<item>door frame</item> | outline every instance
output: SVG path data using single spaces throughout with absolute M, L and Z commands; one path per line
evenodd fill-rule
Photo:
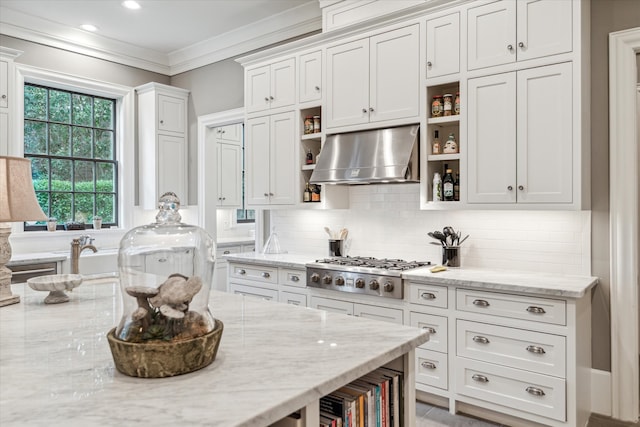
M 612 382 L 611 405 L 613 418 L 628 421 L 637 421 L 639 417 L 639 393 L 640 379 L 638 335 L 639 331 L 638 294 L 639 281 L 638 208 L 639 189 L 637 120 L 639 115 L 636 109 L 637 75 L 636 56 L 640 51 L 640 27 L 609 34 L 609 120 L 610 174 L 609 178 L 610 210 L 609 218 L 610 230 L 610 295 L 611 317 L 611 378 Z

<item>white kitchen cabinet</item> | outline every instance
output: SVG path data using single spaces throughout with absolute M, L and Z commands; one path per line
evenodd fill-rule
M 187 122 L 188 118 L 187 111 L 188 91 L 180 88 L 160 84 L 153 82 L 136 88 L 138 99 L 137 113 L 138 117 L 140 204 L 144 209 L 152 209 L 156 208 L 159 197 L 166 192 L 174 192 L 184 206 L 188 203 L 187 182 L 188 149 Z
M 217 206 L 226 208 L 241 207 L 241 200 L 242 162 L 242 147 L 239 145 L 223 143 L 217 143 Z
M 16 102 L 14 82 L 15 67 L 14 63 L 14 59 L 21 55 L 23 51 L 20 51 L 8 48 L 0 47 L 0 155 L 8 155 L 13 152 L 9 147 L 14 145 L 16 129 Z
M 214 141 L 218 143 L 224 143 L 242 146 L 243 126 L 239 123 L 229 125 L 217 127 L 214 130 Z
M 467 203 L 573 203 L 573 152 L 580 149 L 573 137 L 572 108 L 572 63 L 563 63 L 554 65 L 527 69 L 521 71 L 488 76 L 468 80 L 468 105 L 467 109 L 468 125 L 468 160 Z
M 246 200 L 248 206 L 265 205 L 288 205 L 294 203 L 296 191 L 296 162 L 295 133 L 296 125 L 294 112 L 287 112 L 278 114 L 248 119 L 246 123 L 246 175 L 247 179 Z
M 458 73 L 460 70 L 460 17 L 459 13 L 454 13 L 449 15 L 427 20 L 426 23 L 426 77 L 431 78 Z
M 311 298 L 310 306 L 317 309 L 344 314 L 401 324 L 403 324 L 403 310 L 367 304 L 356 303 L 348 301 L 321 297 L 312 295 Z
M 467 22 L 468 27 L 467 36 L 468 69 L 471 70 L 570 52 L 572 48 L 572 1 L 542 0 L 521 0 L 517 1 L 504 0 L 469 8 Z
M 9 69 L 9 65 L 8 61 L 4 60 L 0 60 L 0 108 L 8 108 L 9 102 L 9 79 L 8 75 Z
M 246 70 L 245 91 L 245 108 L 248 114 L 292 105 L 296 102 L 295 93 L 295 83 L 296 79 L 295 64 L 295 58 L 289 58 Z
M 277 290 L 270 289 L 266 289 L 262 287 L 253 286 L 230 282 L 229 287 L 229 292 L 236 294 L 242 295 L 250 298 L 254 298 L 263 300 L 274 301 L 278 301 L 278 294 Z
M 282 289 L 279 293 L 279 302 L 303 307 L 307 307 L 307 296 L 303 294 L 287 291 L 282 291 Z
M 300 103 L 319 101 L 322 99 L 322 51 L 318 50 L 313 52 L 306 53 L 299 56 L 299 74 L 298 78 L 299 82 L 299 94 L 298 98 Z
M 327 47 L 327 78 L 328 92 L 326 102 L 326 128 L 332 128 L 410 118 L 417 118 L 419 114 L 419 43 L 419 29 L 417 24 L 350 42 Z

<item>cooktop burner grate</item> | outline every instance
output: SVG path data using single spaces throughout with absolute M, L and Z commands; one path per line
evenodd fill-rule
M 389 259 L 387 258 L 379 259 L 372 257 L 350 257 L 335 257 L 316 260 L 316 263 L 328 264 L 338 266 L 374 268 L 389 270 L 402 271 L 429 265 L 432 264 L 428 261 L 407 261 L 400 259 Z

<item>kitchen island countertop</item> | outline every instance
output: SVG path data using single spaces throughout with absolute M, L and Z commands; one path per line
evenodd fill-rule
M 214 317 L 223 321 L 224 331 L 216 359 L 211 365 L 193 373 L 164 379 L 143 379 L 126 376 L 115 370 L 105 334 L 120 321 L 120 289 L 116 279 L 97 282 L 87 281 L 70 293 L 70 303 L 44 305 L 44 293 L 34 291 L 23 284 L 12 285 L 13 292 L 22 296 L 22 303 L 1 308 L 0 314 L 0 425 L 8 427 L 21 425 L 40 426 L 79 424 L 90 426 L 155 425 L 266 426 L 303 407 L 316 405 L 320 397 L 378 367 L 398 359 L 413 360 L 413 349 L 428 340 L 428 334 L 417 328 L 253 299 L 241 296 L 212 291 L 210 307 Z

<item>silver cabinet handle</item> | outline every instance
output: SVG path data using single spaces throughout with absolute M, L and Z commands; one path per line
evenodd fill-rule
M 435 294 L 429 292 L 425 292 L 419 295 L 423 299 L 429 300 L 433 300 L 437 298 L 436 297 Z
M 527 346 L 526 350 L 532 353 L 539 354 L 544 354 L 546 353 L 544 349 L 544 348 L 538 346 L 532 345 L 528 345 L 530 346 Z
M 320 90 L 320 87 L 319 86 L 315 86 L 315 90 L 318 91 Z
M 513 189 L 513 185 L 512 187 L 511 185 L 507 187 L 508 191 L 512 191 Z
M 269 98 L 272 102 L 274 99 L 274 97 L 273 96 L 269 96 Z
M 241 270 L 238 270 L 238 274 L 243 275 L 247 274 L 245 273 L 247 272 L 243 269 L 239 269 Z
M 422 329 L 427 331 L 431 334 L 436 334 L 437 330 L 433 328 L 428 326 L 423 326 Z
M 518 45 L 520 48 L 524 48 L 525 46 L 523 42 L 519 42 Z
M 488 344 L 491 342 L 486 337 L 482 336 L 474 336 L 472 339 L 474 342 L 484 344 Z
M 535 314 L 543 314 L 547 312 L 541 307 L 533 306 L 532 306 L 528 306 L 526 310 L 527 312 Z
M 7 97 L 6 93 L 5 95 L 4 93 L 1 97 L 2 99 L 6 99 Z
M 426 369 L 436 369 L 436 365 L 434 363 L 430 362 L 427 362 L 425 361 L 421 363 L 421 366 Z
M 274 196 L 274 193 L 270 192 L 269 191 L 269 195 L 270 197 Z
M 507 47 L 508 50 L 511 51 L 513 50 L 513 47 L 510 43 Z
M 485 383 L 489 382 L 489 380 L 486 376 L 479 374 L 474 374 L 472 377 L 473 380 L 479 382 Z
M 523 189 L 524 191 L 524 186 L 520 185 L 519 184 L 518 189 L 522 191 Z
M 225 254 L 229 254 L 232 253 L 228 250 L 226 250 L 222 253 Z
M 271 275 L 267 272 L 264 272 L 260 275 L 264 278 L 269 278 L 270 276 Z
M 164 120 L 160 120 L 160 124 L 164 124 Z
M 264 98 L 266 102 L 269 102 L 269 98 L 267 97 Z
M 362 111 L 363 113 L 367 113 L 367 109 L 365 108 L 363 108 Z
M 526 389 L 526 392 L 535 396 L 545 396 L 545 392 L 541 389 L 536 387 L 530 386 L 529 385 Z
M 292 276 L 291 277 L 291 281 L 294 282 L 298 282 L 300 280 L 298 276 L 294 275 Z
M 430 67 L 432 66 L 432 62 L 431 61 L 427 61 L 427 66 Z
M 264 193 L 264 196 L 267 197 L 270 195 L 268 193 Z
M 373 106 L 372 108 L 371 106 L 369 109 L 370 112 L 373 112 L 374 110 Z
M 473 301 L 473 305 L 481 307 L 486 307 L 490 306 L 489 302 L 485 300 L 479 299 L 477 299 Z

